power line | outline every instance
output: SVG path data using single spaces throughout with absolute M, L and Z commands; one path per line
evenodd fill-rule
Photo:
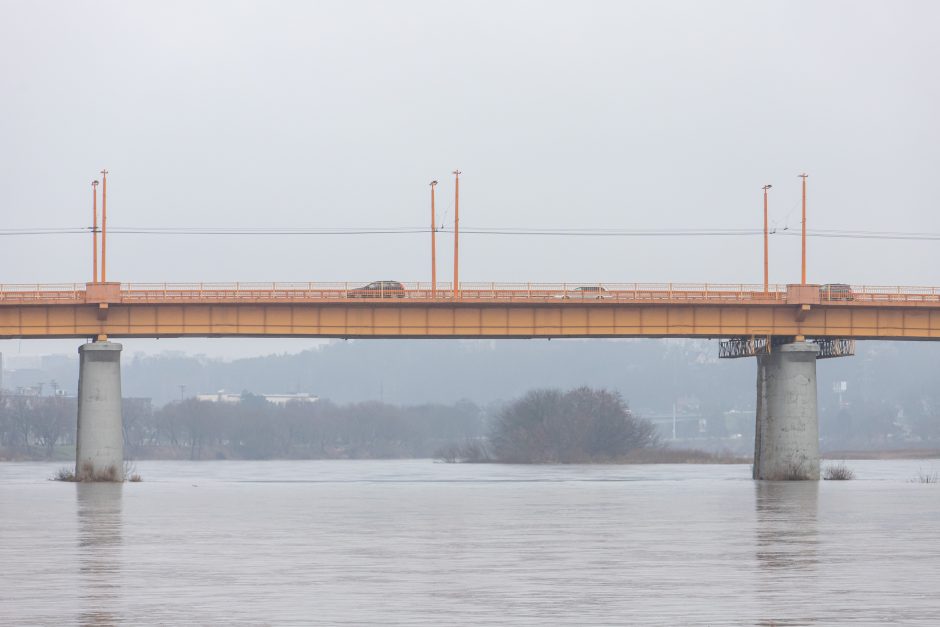
M 330 227 L 322 228 L 300 227 L 212 227 L 113 227 L 108 230 L 113 234 L 163 236 L 305 236 L 409 235 L 430 233 L 430 227 Z M 699 228 L 629 229 L 615 228 L 579 228 L 465 227 L 461 232 L 471 235 L 516 236 L 613 237 L 716 237 L 761 235 L 761 229 Z M 808 230 L 807 236 L 821 238 L 930 241 L 940 241 L 940 233 L 876 231 L 833 229 Z M 0 236 L 61 235 L 81 235 L 90 233 L 92 229 L 85 227 L 25 227 L 0 229 Z M 771 235 L 800 236 L 798 232 L 785 229 L 776 229 Z M 440 228 L 437 232 L 452 233 L 453 228 Z

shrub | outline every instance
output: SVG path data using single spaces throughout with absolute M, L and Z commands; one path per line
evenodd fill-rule
M 940 474 L 936 473 L 929 473 L 919 470 L 917 475 L 909 482 L 913 483 L 934 484 L 940 483 Z
M 137 472 L 136 463 L 125 460 L 123 466 L 123 480 L 133 482 L 141 482 L 142 480 L 141 476 Z
M 842 462 L 842 463 L 830 465 L 825 468 L 824 475 L 824 480 L 851 480 L 855 478 L 854 472 L 850 469 Z
M 119 478 L 117 470 L 114 466 L 110 466 L 104 469 L 96 471 L 90 463 L 84 463 L 80 476 L 75 473 L 71 467 L 63 467 L 58 469 L 52 479 L 56 481 L 77 482 L 119 482 L 123 481 L 138 482 L 142 481 L 140 474 L 136 472 L 136 465 L 132 462 L 124 462 L 123 476 Z
M 52 480 L 57 481 L 73 482 L 77 481 L 74 471 L 69 467 L 63 467 L 58 469 L 52 479 Z
M 803 462 L 796 462 L 789 465 L 783 480 L 792 481 L 800 481 L 809 480 L 810 478 L 809 474 Z

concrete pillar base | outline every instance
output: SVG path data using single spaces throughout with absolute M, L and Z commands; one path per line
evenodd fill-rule
M 119 482 L 124 480 L 122 401 L 120 367 L 121 344 L 103 341 L 84 344 L 79 348 L 80 362 L 78 397 L 78 423 L 76 443 L 76 463 L 75 474 L 78 481 L 104 481 Z
M 818 347 L 804 341 L 773 347 L 771 353 L 758 356 L 756 429 L 753 478 L 763 480 L 820 480 L 820 467 L 817 404 L 816 362 Z

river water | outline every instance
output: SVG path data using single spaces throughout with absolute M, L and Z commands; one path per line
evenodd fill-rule
M 690 625 L 940 624 L 940 485 L 909 482 L 915 475 L 940 471 L 940 460 L 847 462 L 859 478 L 848 482 L 792 483 L 752 482 L 744 465 L 534 466 L 458 465 L 410 461 L 138 462 L 142 484 L 80 485 L 47 481 L 61 464 L 0 463 L 0 623 L 7 625 L 277 624 Z

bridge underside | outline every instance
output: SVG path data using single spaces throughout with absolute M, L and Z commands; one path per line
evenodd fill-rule
M 940 339 L 940 309 L 887 306 L 854 307 L 843 304 L 816 305 L 811 308 L 782 304 L 647 304 L 552 302 L 502 303 L 412 303 L 372 302 L 296 303 L 141 304 L 9 305 L 0 306 L 0 338 L 174 337 L 201 336 L 368 338 L 493 338 L 686 337 L 721 338 L 767 336 L 901 340 L 908 339 Z

